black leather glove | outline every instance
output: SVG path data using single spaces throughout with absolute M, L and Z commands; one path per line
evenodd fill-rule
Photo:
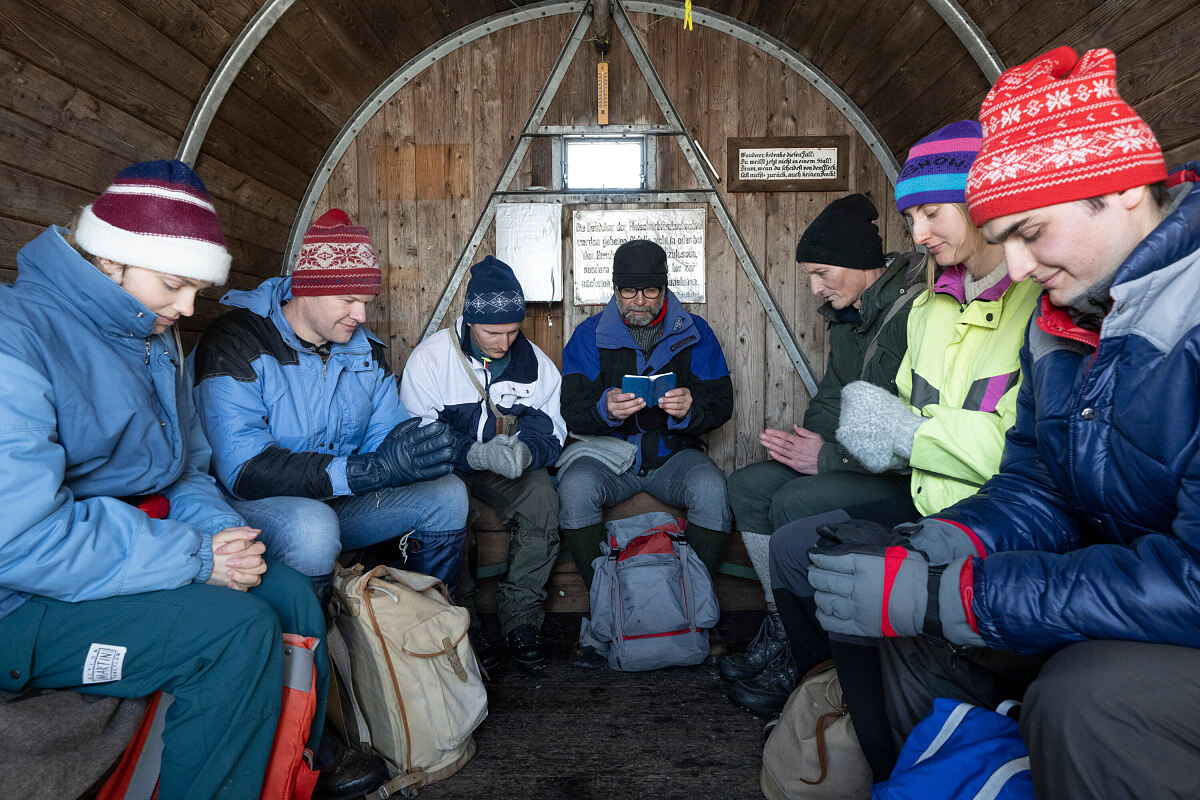
M 346 469 L 347 481 L 352 493 L 358 494 L 440 477 L 452 471 L 453 437 L 443 422 L 435 422 L 419 428 L 420 418 L 414 417 L 396 426 L 388 435 L 375 452 L 348 456 Z
M 851 520 L 841 523 L 822 525 L 817 528 L 818 542 L 808 551 L 830 554 L 841 554 L 849 552 L 864 552 L 895 545 L 907 546 L 907 539 L 891 528 L 873 522 L 862 520 Z

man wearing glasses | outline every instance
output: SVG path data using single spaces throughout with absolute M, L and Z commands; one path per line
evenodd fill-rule
M 657 243 L 636 239 L 622 244 L 613 255 L 614 296 L 600 314 L 590 317 L 576 328 L 563 353 L 562 413 L 571 434 L 614 437 L 634 445 L 632 465 L 618 473 L 611 459 L 588 456 L 575 457 L 559 474 L 560 518 L 564 539 L 586 583 L 591 586 L 592 564 L 604 535 L 602 510 L 643 490 L 665 503 L 687 508 L 686 539 L 711 572 L 718 566 L 731 522 L 724 473 L 704 452 L 703 436 L 731 419 L 733 408 L 732 384 L 722 349 L 706 321 L 684 310 L 678 298 L 668 289 L 666 253 Z M 640 395 L 622 390 L 623 377 L 661 375 L 672 372 L 675 386 L 649 405 Z M 589 448 L 596 443 L 585 442 L 572 447 Z

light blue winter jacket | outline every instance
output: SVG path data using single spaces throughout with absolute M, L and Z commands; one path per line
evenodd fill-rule
M 400 402 L 396 381 L 385 357 L 383 345 L 361 324 L 346 344 L 332 344 L 327 361 L 301 343 L 283 314 L 282 304 L 291 298 L 291 277 L 270 278 L 252 291 L 228 291 L 221 302 L 235 309 L 211 323 L 195 352 L 195 400 L 204 429 L 213 449 L 213 472 L 232 495 L 247 500 L 273 496 L 299 496 L 320 499 L 351 494 L 346 477 L 346 456 L 374 451 L 396 425 L 413 416 Z
M 209 450 L 199 429 L 173 336 L 152 334 L 156 315 L 80 256 L 62 239 L 62 229 L 50 228 L 19 251 L 17 283 L 0 287 L 0 544 L 0 618 L 14 611 L 32 593 L 70 602 L 165 589 L 206 580 L 211 573 L 211 534 L 244 523 L 222 498 L 207 470 Z M 168 519 L 156 520 L 117 498 L 156 492 L 166 495 L 172 504 Z

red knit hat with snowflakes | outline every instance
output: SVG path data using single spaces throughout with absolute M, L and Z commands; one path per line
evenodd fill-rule
M 292 296 L 353 295 L 379 295 L 383 277 L 366 227 L 354 226 L 348 215 L 342 209 L 331 209 L 315 221 L 306 231 L 292 274 Z
M 1167 168 L 1159 145 L 1150 128 L 1117 93 L 1114 53 L 1106 49 L 1089 50 L 1080 59 L 1070 47 L 1061 47 L 1001 74 L 980 108 L 983 144 L 967 178 L 967 202 L 976 227 L 994 218 L 1057 204 L 1111 193 L 1164 180 Z

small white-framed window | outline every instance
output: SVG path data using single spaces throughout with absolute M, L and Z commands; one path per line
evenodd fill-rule
M 647 140 L 644 136 L 589 136 L 563 136 L 564 151 L 563 156 L 564 188 L 570 191 L 602 190 L 607 191 L 640 190 L 649 188 Z

